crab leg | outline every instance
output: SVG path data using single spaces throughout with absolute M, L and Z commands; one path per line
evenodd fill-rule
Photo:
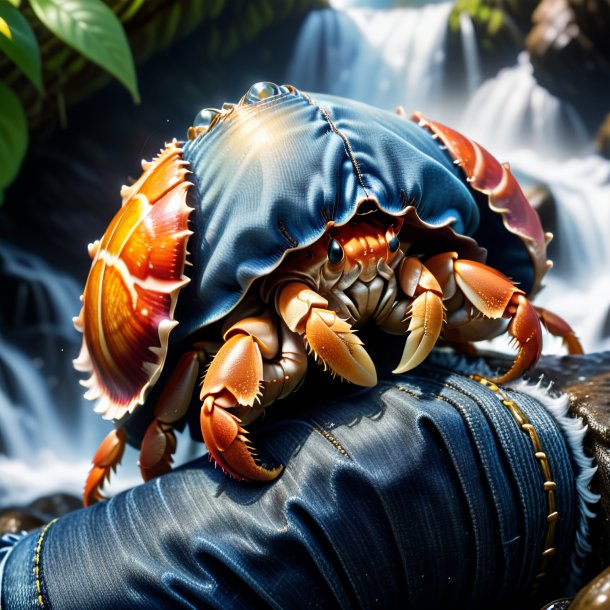
M 143 479 L 147 481 L 171 469 L 172 457 L 176 447 L 176 440 L 172 430 L 172 425 L 184 416 L 188 409 L 197 378 L 201 359 L 205 357 L 201 352 L 192 351 L 186 353 L 181 359 L 170 377 L 167 384 L 158 401 L 154 412 L 155 418 L 148 427 L 141 444 L 140 461 L 140 468 Z M 100 445 L 92 461 L 93 465 L 87 478 L 84 493 L 84 505 L 89 506 L 105 498 L 101 492 L 103 485 L 109 478 L 111 471 L 116 469 L 124 452 L 126 441 L 126 433 L 121 429 L 114 429 L 105 438 Z
M 231 326 L 224 336 L 225 342 L 215 356 L 205 376 L 200 396 L 202 403 L 200 421 L 204 441 L 211 456 L 222 469 L 238 479 L 266 481 L 275 479 L 282 472 L 282 466 L 267 468 L 257 463 L 253 449 L 245 435 L 246 431 L 241 424 L 251 421 L 263 411 L 266 384 L 274 384 L 273 394 L 283 395 L 295 388 L 305 372 L 304 367 L 298 363 L 300 358 L 292 353 L 286 357 L 286 365 L 282 367 L 284 353 L 279 359 L 282 378 L 266 379 L 263 359 L 275 359 L 280 352 L 276 326 L 270 315 L 245 319 Z M 279 383 L 287 384 L 278 393 L 275 385 Z M 267 372 L 274 370 L 272 366 Z M 304 356 L 299 361 L 304 362 Z
M 354 333 L 351 325 L 337 316 L 336 312 L 327 309 L 329 302 L 304 283 L 292 282 L 282 286 L 277 297 L 276 306 L 278 312 L 290 330 L 304 337 L 319 362 L 335 374 L 353 383 L 363 386 L 374 386 L 377 381 L 375 366 L 360 340 Z
M 444 310 L 441 287 L 435 277 L 417 258 L 409 257 L 402 261 L 399 276 L 399 283 L 404 293 L 413 299 L 408 312 L 409 325 L 407 329 L 408 335 L 400 363 L 393 373 L 402 373 L 412 369 L 419 365 L 429 354 L 438 340 L 444 321 Z
M 515 379 L 534 365 L 541 355 L 542 335 L 538 314 L 523 292 L 508 278 L 498 271 L 481 263 L 469 260 L 459 259 L 457 253 L 451 252 L 437 255 L 427 260 L 426 264 L 444 287 L 444 296 L 446 300 L 452 297 L 457 286 L 474 308 L 490 319 L 509 318 L 508 333 L 516 340 L 518 352 L 511 368 L 503 375 L 492 380 L 497 383 L 505 383 Z
M 111 471 L 115 470 L 123 455 L 126 443 L 126 433 L 121 429 L 113 429 L 104 439 L 97 449 L 92 461 L 93 465 L 88 475 L 85 485 L 83 497 L 83 502 L 85 507 L 89 506 L 105 498 L 101 492 L 101 489 L 105 481 L 109 479 Z
M 569 354 L 576 355 L 584 354 L 583 348 L 570 325 L 566 322 L 558 315 L 550 311 L 540 307 L 534 307 L 543 325 L 551 334 L 562 338 L 563 343 Z
M 205 358 L 204 354 L 193 351 L 189 351 L 182 356 L 172 373 L 157 402 L 154 412 L 155 417 L 148 427 L 142 441 L 141 446 L 139 464 L 142 478 L 147 481 L 171 470 L 172 459 L 176 448 L 176 439 L 172 429 L 173 425 L 185 415 L 189 407 L 197 380 L 201 361 Z

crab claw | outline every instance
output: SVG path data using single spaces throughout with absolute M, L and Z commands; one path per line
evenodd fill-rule
M 109 479 L 110 473 L 119 463 L 123 455 L 126 443 L 126 433 L 121 429 L 113 429 L 104 439 L 98 448 L 92 460 L 93 465 L 86 480 L 83 497 L 84 506 L 89 506 L 105 498 L 101 492 L 101 489 L 105 481 Z
M 425 360 L 435 345 L 441 332 L 444 316 L 444 309 L 441 296 L 426 291 L 414 300 L 410 308 L 410 321 L 407 331 L 409 333 L 399 365 L 393 372 L 397 374 L 413 369 Z
M 212 457 L 222 470 L 239 480 L 271 481 L 281 474 L 284 467 L 280 466 L 270 469 L 260 465 L 256 461 L 253 449 L 246 436 L 246 430 L 240 426 L 240 419 L 217 404 L 213 396 L 208 396 L 205 400 L 201 409 L 200 422 L 204 440 Z
M 400 362 L 394 373 L 403 373 L 414 368 L 424 361 L 435 345 L 441 332 L 444 320 L 444 308 L 442 298 L 442 290 L 436 279 L 430 272 L 418 259 L 411 257 L 403 261 L 400 272 L 400 283 L 403 290 L 409 297 L 415 297 L 411 304 L 409 311 L 410 322 L 407 331 L 409 333 Z
M 518 348 L 517 356 L 511 368 L 503 375 L 492 380 L 496 383 L 505 383 L 515 379 L 533 366 L 541 356 L 542 336 L 539 317 L 534 307 L 526 297 L 522 290 L 518 289 L 511 280 L 498 271 L 478 262 L 458 259 L 454 261 L 455 281 L 466 297 L 481 313 L 490 318 L 510 318 L 508 332 L 516 341 Z
M 350 324 L 337 316 L 336 312 L 327 309 L 328 301 L 304 284 L 296 281 L 282 287 L 277 300 L 277 308 L 289 329 L 305 337 L 310 348 L 324 368 L 350 382 L 363 386 L 374 386 L 377 382 L 376 369 L 362 342 L 355 334 Z
M 574 331 L 570 325 L 558 315 L 550 311 L 540 307 L 535 307 L 537 313 L 543 326 L 553 335 L 562 338 L 563 343 L 569 354 L 576 355 L 584 354 L 583 348 Z
M 222 469 L 237 479 L 267 481 L 275 479 L 282 471 L 282 466 L 269 469 L 257 463 L 251 446 L 246 437 L 246 430 L 240 426 L 241 420 L 226 409 L 238 407 L 250 407 L 256 410 L 255 402 L 260 394 L 260 386 L 263 376 L 263 363 L 258 338 L 237 329 L 237 333 L 229 337 L 215 356 L 205 376 L 200 396 L 203 403 L 200 414 L 200 423 L 204 441 L 211 456 Z
M 542 337 L 539 319 L 533 306 L 523 294 L 516 293 L 512 296 L 508 311 L 514 310 L 507 332 L 515 339 L 518 346 L 517 356 L 510 370 L 500 377 L 493 379 L 494 383 L 505 383 L 515 379 L 535 365 L 541 355 Z
M 330 370 L 344 379 L 361 386 L 374 386 L 377 382 L 376 369 L 362 342 L 354 333 L 350 325 L 346 321 L 339 319 L 334 311 L 318 308 L 312 308 L 306 323 L 306 337 L 312 351 L 325 368 Z

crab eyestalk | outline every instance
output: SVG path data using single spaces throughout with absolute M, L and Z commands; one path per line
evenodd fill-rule
M 242 419 L 230 411 L 250 413 L 250 421 L 262 412 L 261 399 L 263 395 L 264 373 L 263 356 L 270 359 L 279 356 L 278 332 L 270 315 L 256 318 L 247 318 L 231 326 L 224 336 L 225 342 L 215 356 L 206 373 L 200 395 L 202 406 L 200 412 L 200 423 L 204 441 L 212 458 L 223 470 L 237 479 L 246 480 L 269 481 L 275 479 L 283 470 L 282 466 L 270 468 L 258 463 L 256 453 L 247 438 L 247 431 L 242 425 Z

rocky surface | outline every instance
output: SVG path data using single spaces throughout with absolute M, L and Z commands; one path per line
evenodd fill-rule
M 610 111 L 606 116 L 604 121 L 598 130 L 596 137 L 596 148 L 599 154 L 606 158 L 610 159 Z
M 608 610 L 610 607 L 610 566 L 596 577 L 581 590 L 575 598 L 570 606 L 570 610 Z
M 574 105 L 594 133 L 610 108 L 610 21 L 610 0 L 542 0 L 533 14 L 533 27 L 525 39 L 525 46 L 529 52 L 537 80 L 552 93 Z
M 536 370 L 543 372 L 548 379 L 553 380 L 556 387 L 570 396 L 571 402 L 571 411 L 575 414 L 581 416 L 589 428 L 588 439 L 589 450 L 594 457 L 599 468 L 594 480 L 595 490 L 602 495 L 599 517 L 595 524 L 593 537 L 596 547 L 596 554 L 600 568 L 610 564 L 610 352 L 583 356 L 548 357 L 542 359 Z
M 22 531 L 28 531 L 39 527 L 57 517 L 82 507 L 82 500 L 71 495 L 59 493 L 40 498 L 26 506 L 8 508 L 0 512 L 0 535 L 7 533 L 18 533 Z

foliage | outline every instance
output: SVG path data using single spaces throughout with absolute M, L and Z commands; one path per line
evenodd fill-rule
M 27 145 L 28 134 L 25 114 L 18 98 L 8 87 L 0 82 L 0 204 L 3 200 L 3 188 L 12 182 L 18 171 L 24 156 Z
M 273 24 L 315 7 L 328 6 L 326 0 L 16 0 L 0 0 L 0 84 L 5 86 L 0 93 L 0 138 L 8 138 L 8 124 L 11 138 L 0 142 L 0 203 L 2 192 L 16 175 L 25 153 L 29 127 L 30 139 L 35 142 L 40 133 L 49 132 L 58 117 L 62 125 L 67 125 L 67 107 L 86 97 L 114 78 L 122 83 L 136 101 L 139 97 L 134 66 L 188 35 L 205 22 L 204 40 L 206 51 L 202 61 L 212 61 L 229 55 Z M 14 119 L 17 111 L 25 121 Z
M 449 21 L 450 41 L 459 45 L 460 19 L 460 13 L 466 13 L 472 20 L 476 35 L 477 43 L 480 50 L 485 76 L 493 75 L 502 67 L 514 61 L 518 53 L 522 50 L 524 36 L 530 26 L 531 14 L 537 0 L 520 0 L 520 2 L 503 0 L 456 0 Z
M 45 44 L 60 42 L 64 50 L 74 49 L 83 59 L 99 66 L 120 81 L 128 90 L 136 103 L 139 98 L 133 58 L 123 26 L 113 11 L 100 0 L 29 0 L 29 6 L 21 6 L 20 0 L 0 0 L 0 54 L 15 70 L 3 71 L 3 77 L 0 83 L 0 204 L 3 197 L 3 191 L 15 178 L 27 149 L 28 129 L 24 104 L 20 98 L 19 75 L 23 74 L 33 86 L 37 100 L 41 103 L 45 96 L 44 77 L 41 59 L 41 47 L 34 29 L 45 27 L 52 36 L 46 39 Z M 52 70 L 54 66 L 46 64 L 45 69 Z

